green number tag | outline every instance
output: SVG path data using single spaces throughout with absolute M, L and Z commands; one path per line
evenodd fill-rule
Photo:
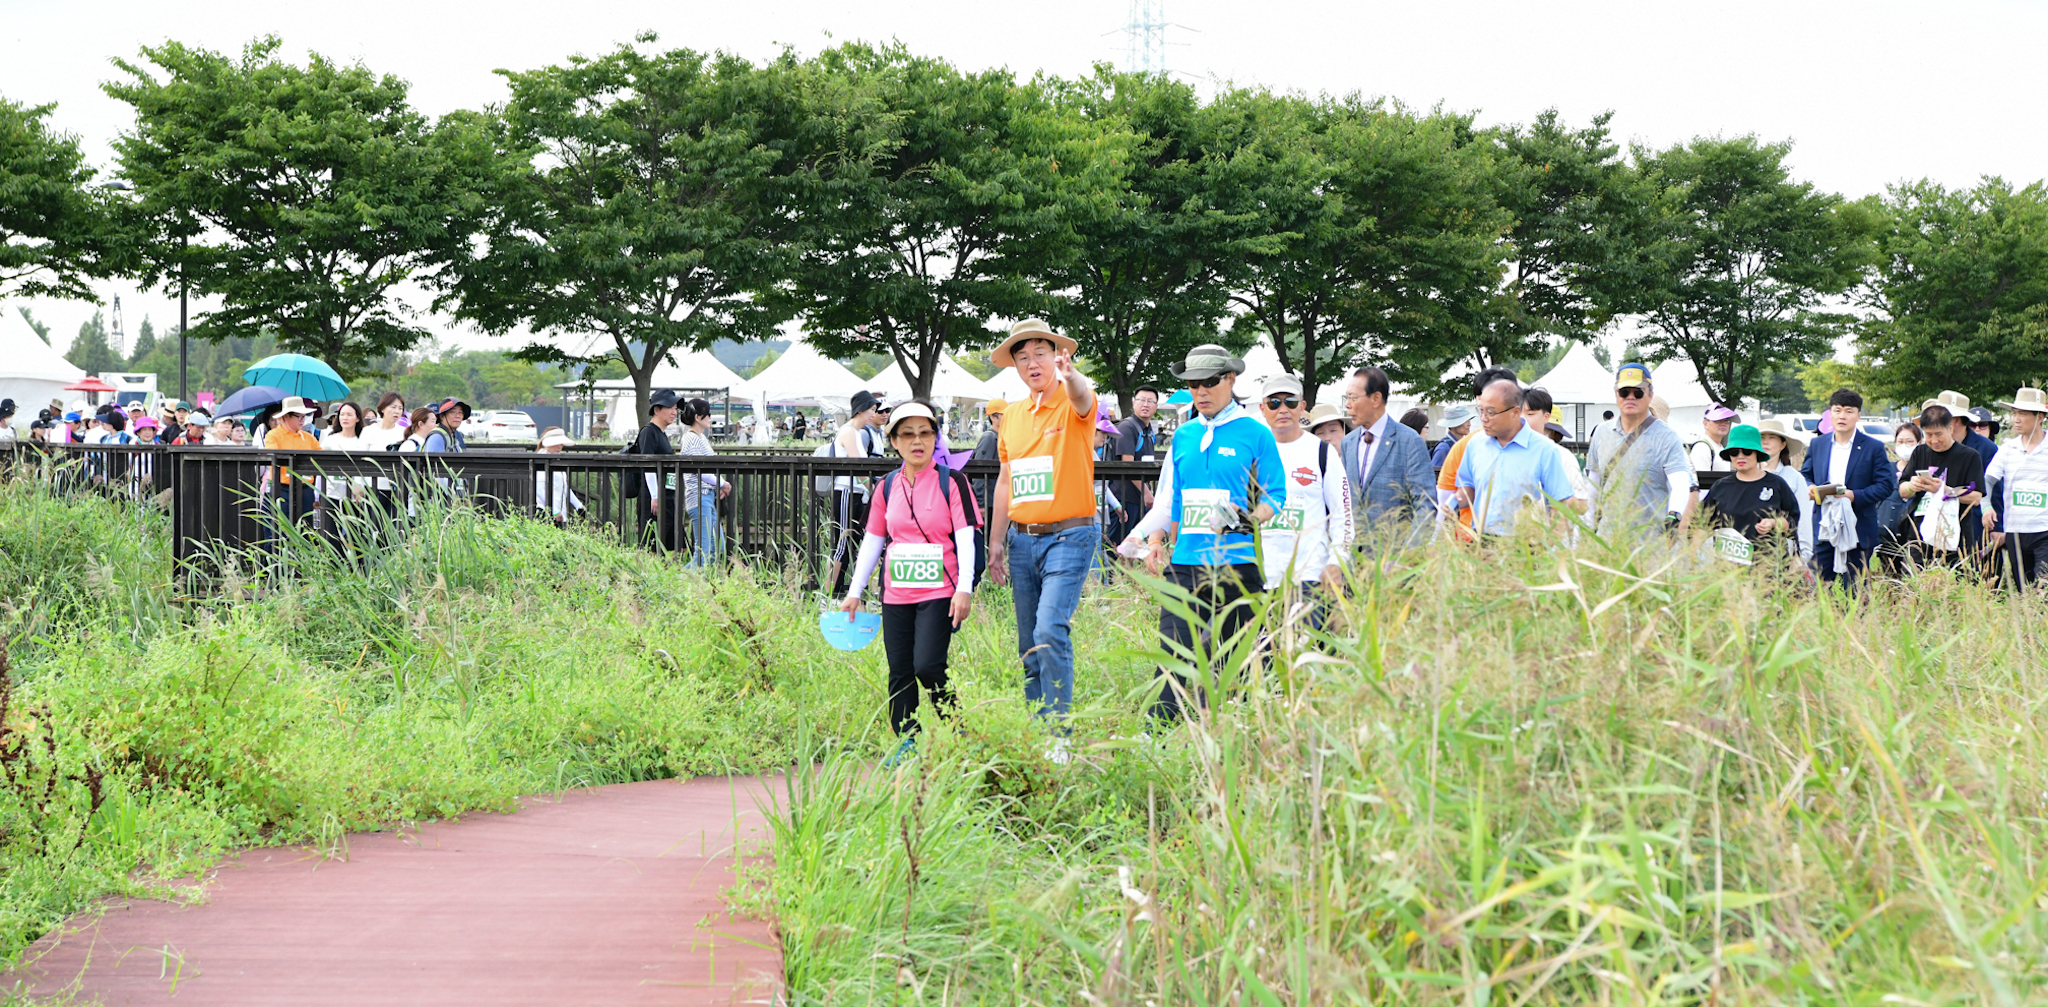
M 1716 531 L 1711 540 L 1712 547 L 1719 558 L 1737 565 L 1748 566 L 1753 564 L 1754 544 L 1739 532 L 1733 529 L 1724 528 Z
M 1011 504 L 1050 501 L 1054 499 L 1054 457 L 1049 455 L 1013 460 L 1010 464 Z
M 1185 489 L 1181 491 L 1182 507 L 1180 517 L 1180 534 L 1212 534 L 1209 523 L 1219 504 L 1229 501 L 1229 491 L 1218 489 Z
M 891 543 L 888 553 L 890 582 L 893 587 L 912 589 L 942 588 L 946 584 L 942 545 L 937 544 Z
M 2048 487 L 2034 482 L 2015 487 L 2012 493 L 2012 506 L 2017 509 L 2048 509 Z
M 1306 522 L 1306 508 L 1291 502 L 1280 510 L 1263 526 L 1264 530 L 1299 534 L 1304 530 Z

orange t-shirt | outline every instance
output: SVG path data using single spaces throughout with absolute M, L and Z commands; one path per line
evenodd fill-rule
M 1449 453 L 1442 469 L 1438 474 L 1437 485 L 1439 490 L 1452 491 L 1456 489 L 1456 477 L 1467 447 L 1477 432 L 1475 431 L 1459 439 Z M 1457 511 L 1457 521 L 1468 529 L 1472 527 L 1473 514 L 1471 508 L 1460 505 Z
M 321 443 L 312 432 L 304 430 L 295 432 L 278 425 L 267 432 L 264 441 L 264 447 L 269 450 L 292 450 L 315 451 L 321 450 Z M 289 469 L 279 466 L 279 476 L 283 479 L 293 478 Z M 313 480 L 309 477 L 301 477 L 301 481 L 310 485 Z
M 1062 381 L 1044 394 L 1009 406 L 998 439 L 998 459 L 1010 466 L 1009 521 L 1021 524 L 1047 524 L 1096 514 L 1096 502 L 1093 490 L 1094 436 L 1094 400 L 1085 414 L 1075 411 Z

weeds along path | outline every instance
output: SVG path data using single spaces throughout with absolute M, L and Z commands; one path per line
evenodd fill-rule
M 514 814 L 481 814 L 401 833 L 354 835 L 335 859 L 288 847 L 250 850 L 222 864 L 198 905 L 132 900 L 45 936 L 27 955 L 35 996 L 74 994 L 106 1005 L 463 1004 L 729 1004 L 772 1001 L 781 986 L 781 955 L 766 923 L 730 918 L 721 892 L 735 883 L 735 860 L 761 853 L 767 833 L 761 810 L 772 781 L 736 776 L 620 784 L 528 799 Z

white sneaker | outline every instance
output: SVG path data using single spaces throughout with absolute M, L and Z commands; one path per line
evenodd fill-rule
M 1073 758 L 1068 740 L 1064 737 L 1054 737 L 1045 751 L 1045 757 L 1056 765 L 1064 766 L 1070 763 Z

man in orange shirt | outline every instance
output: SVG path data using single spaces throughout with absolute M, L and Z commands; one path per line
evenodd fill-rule
M 1036 318 L 1018 322 L 990 356 L 997 366 L 1012 366 L 1031 393 L 1026 399 L 1008 403 L 997 446 L 1001 468 L 991 511 L 989 573 L 997 584 L 1012 584 L 1020 649 L 1025 667 L 1025 699 L 1044 716 L 1063 719 L 1072 706 L 1074 660 L 1069 626 L 1100 542 L 1093 485 L 1096 398 L 1091 382 L 1072 365 L 1075 342 Z M 1065 739 L 1057 736 L 1048 755 L 1057 763 L 1068 761 Z
M 321 451 L 321 445 L 317 437 L 306 429 L 307 421 L 313 410 L 302 397 L 292 396 L 283 400 L 277 415 L 277 424 L 266 433 L 263 448 L 273 451 Z M 311 477 L 302 476 L 295 477 L 288 468 L 281 466 L 276 471 L 277 502 L 289 517 L 304 519 L 315 511 Z

